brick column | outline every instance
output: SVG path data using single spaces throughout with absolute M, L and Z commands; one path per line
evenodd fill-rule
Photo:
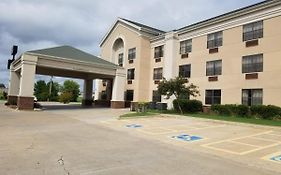
M 20 82 L 20 75 L 19 73 L 15 71 L 13 66 L 11 66 L 10 73 L 9 89 L 8 93 L 8 97 L 7 101 L 9 105 L 17 105 L 17 99 L 19 94 Z

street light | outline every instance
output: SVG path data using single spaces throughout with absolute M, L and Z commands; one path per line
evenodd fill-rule
M 13 58 L 8 60 L 7 69 L 10 69 L 11 64 L 15 59 L 15 55 L 17 54 L 18 50 L 18 46 L 14 45 L 11 50 L 11 54 L 13 57 Z

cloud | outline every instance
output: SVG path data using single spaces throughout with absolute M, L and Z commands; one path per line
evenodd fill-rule
M 18 45 L 20 54 L 25 51 L 60 45 L 71 45 L 96 55 L 99 55 L 99 43 L 105 34 L 117 17 L 122 17 L 146 24 L 159 29 L 167 31 L 183 27 L 192 23 L 207 19 L 226 12 L 262 1 L 260 0 L 242 0 L 232 1 L 210 0 L 180 0 L 174 1 L 152 0 L 133 1 L 129 0 L 118 1 L 112 0 L 104 0 L 100 1 L 86 0 L 81 1 L 73 0 L 50 0 L 46 1 L 30 0 L 0 0 L 0 83 L 8 84 L 8 78 L 9 74 L 6 68 L 6 62 L 10 57 L 10 49 L 13 44 Z

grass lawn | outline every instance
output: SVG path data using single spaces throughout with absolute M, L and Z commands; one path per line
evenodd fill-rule
M 159 115 L 159 113 L 151 112 L 138 113 L 136 112 L 132 112 L 130 113 L 124 114 L 118 117 L 121 119 L 135 118 L 137 117 L 140 118 L 138 117 L 146 118 L 144 117 L 149 117 L 157 115 Z
M 184 114 L 183 116 L 189 117 L 200 118 L 217 120 L 233 122 L 242 123 L 255 124 L 259 125 L 274 126 L 281 126 L 281 121 L 271 120 L 260 119 L 250 118 L 246 118 L 234 116 L 222 116 L 213 114 L 209 114 L 197 113 L 195 114 Z M 133 112 L 126 114 L 120 116 L 120 119 L 124 119 L 140 117 L 144 118 L 145 117 L 149 117 L 161 114 L 166 114 L 179 115 L 181 114 L 174 112 L 176 111 L 166 111 L 160 112 L 156 110 L 151 110 L 151 111 L 144 113 L 139 113 Z

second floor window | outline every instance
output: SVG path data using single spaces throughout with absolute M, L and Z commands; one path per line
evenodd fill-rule
M 256 39 L 261 38 L 263 38 L 263 21 L 258 21 L 260 22 L 256 22 L 244 25 L 243 28 L 243 41 L 247 41 Z
M 156 80 L 160 80 L 164 77 L 162 75 L 163 73 L 163 68 L 155 68 L 154 70 L 153 79 Z
M 129 80 L 133 80 L 135 75 L 135 69 L 128 69 L 127 74 L 127 79 Z
M 181 41 L 180 44 L 180 54 L 184 54 L 189 53 L 192 51 L 192 39 L 188 39 L 190 40 Z
M 118 65 L 122 67 L 123 65 L 123 60 L 124 54 L 122 53 L 121 52 L 118 56 Z
M 128 60 L 132 60 L 136 58 L 136 48 L 131 48 L 133 49 L 129 49 L 128 52 Z
M 206 67 L 206 76 L 212 76 L 221 75 L 222 73 L 222 60 L 217 60 L 215 61 L 211 61 L 207 62 Z
M 217 48 L 223 45 L 223 32 L 221 31 L 222 32 L 211 33 L 213 34 L 208 34 L 207 48 L 210 49 Z
M 244 56 L 242 59 L 242 73 L 246 73 L 259 72 L 263 72 L 263 54 L 260 54 L 256 55 Z
M 154 50 L 154 58 L 158 58 L 163 57 L 164 53 L 164 46 L 163 45 L 161 46 L 155 47 Z
M 191 72 L 191 65 L 190 64 L 188 65 L 183 65 L 179 66 L 179 77 L 186 78 L 190 78 Z

